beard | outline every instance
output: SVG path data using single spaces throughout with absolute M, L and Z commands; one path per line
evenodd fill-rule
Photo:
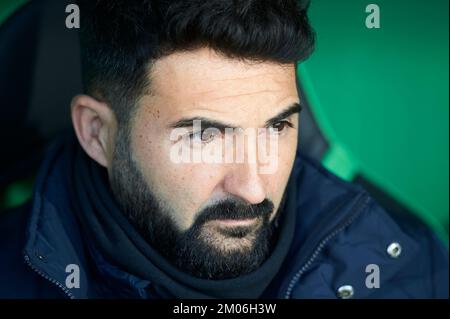
M 258 204 L 252 205 L 238 198 L 231 198 L 218 202 L 199 211 L 191 227 L 184 231 L 180 231 L 172 217 L 170 206 L 155 195 L 151 190 L 155 185 L 148 184 L 133 157 L 131 151 L 129 133 L 124 129 L 119 129 L 117 136 L 110 176 L 110 184 L 112 192 L 121 210 L 149 245 L 176 267 L 181 270 L 196 277 L 207 279 L 225 279 L 234 278 L 254 271 L 266 260 L 270 252 L 275 222 L 269 220 L 274 208 L 273 204 L 268 198 Z M 220 221 L 244 221 L 228 225 Z M 248 223 L 251 218 L 253 222 Z

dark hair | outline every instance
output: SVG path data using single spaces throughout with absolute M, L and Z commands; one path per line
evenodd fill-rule
M 148 86 L 146 74 L 153 61 L 176 51 L 190 50 L 202 47 L 208 47 L 229 57 L 257 61 L 270 61 L 286 64 L 304 60 L 312 53 L 314 45 L 314 34 L 309 24 L 306 12 L 310 1 L 285 0 L 79 0 L 81 16 L 81 51 L 84 87 L 87 93 L 108 103 L 115 113 L 120 125 L 128 122 L 129 115 L 137 99 Z

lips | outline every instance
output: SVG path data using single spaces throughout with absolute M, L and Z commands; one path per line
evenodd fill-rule
M 218 224 L 221 226 L 233 227 L 240 226 L 250 226 L 256 222 L 257 220 L 256 216 L 255 218 L 235 219 L 220 219 L 212 221 L 213 222 Z

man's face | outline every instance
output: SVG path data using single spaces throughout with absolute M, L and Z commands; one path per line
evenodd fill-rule
M 119 133 L 112 167 L 110 171 L 112 189 L 117 199 L 146 238 L 150 238 L 151 244 L 181 268 L 198 276 L 210 278 L 228 278 L 256 269 L 265 259 L 269 251 L 273 223 L 282 200 L 296 154 L 298 117 L 294 106 L 299 102 L 296 87 L 294 66 L 266 62 L 252 63 L 223 57 L 208 49 L 172 54 L 156 61 L 149 72 L 150 94 L 141 97 L 131 123 L 129 136 Z M 256 153 L 256 162 L 244 161 L 224 161 L 213 163 L 188 161 L 179 163 L 173 160 L 170 152 L 182 143 L 194 152 L 196 147 L 188 143 L 195 134 L 192 119 L 199 119 L 211 123 L 258 132 L 258 128 L 275 128 L 267 133 L 267 144 L 277 138 L 278 147 L 275 154 L 270 154 L 277 167 L 269 173 L 262 173 L 260 160 Z M 225 149 L 233 148 L 235 152 L 242 151 L 248 160 L 249 153 L 258 151 L 258 147 L 250 147 L 259 139 L 250 139 L 245 144 L 238 146 L 234 143 L 226 146 L 224 133 L 202 137 L 199 145 L 204 148 Z M 170 139 L 175 127 L 184 127 L 187 134 L 176 140 Z

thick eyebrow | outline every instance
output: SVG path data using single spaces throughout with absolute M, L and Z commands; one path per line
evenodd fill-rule
M 237 128 L 236 126 L 222 122 L 214 120 L 209 119 L 204 117 L 192 117 L 190 118 L 184 118 L 170 125 L 169 127 L 173 128 L 192 127 L 193 125 L 193 121 L 197 120 L 201 121 L 201 123 L 202 129 L 215 128 L 219 129 L 220 131 L 224 132 L 226 128 L 230 128 L 234 129 Z
M 299 113 L 301 112 L 302 108 L 302 106 L 298 103 L 294 103 L 294 104 L 288 107 L 283 111 L 277 115 L 270 119 L 266 121 L 266 127 L 270 127 L 275 124 L 289 117 L 294 114 Z
M 202 129 L 212 128 L 216 128 L 223 132 L 224 132 L 226 128 L 236 129 L 237 126 L 219 121 L 197 116 L 198 117 L 183 118 L 169 125 L 169 128 L 193 127 L 193 121 L 197 120 L 201 121 Z M 282 120 L 287 118 L 292 115 L 300 112 L 302 108 L 299 103 L 295 103 L 288 107 L 283 111 L 277 115 L 270 119 L 266 121 L 266 127 L 269 127 Z

